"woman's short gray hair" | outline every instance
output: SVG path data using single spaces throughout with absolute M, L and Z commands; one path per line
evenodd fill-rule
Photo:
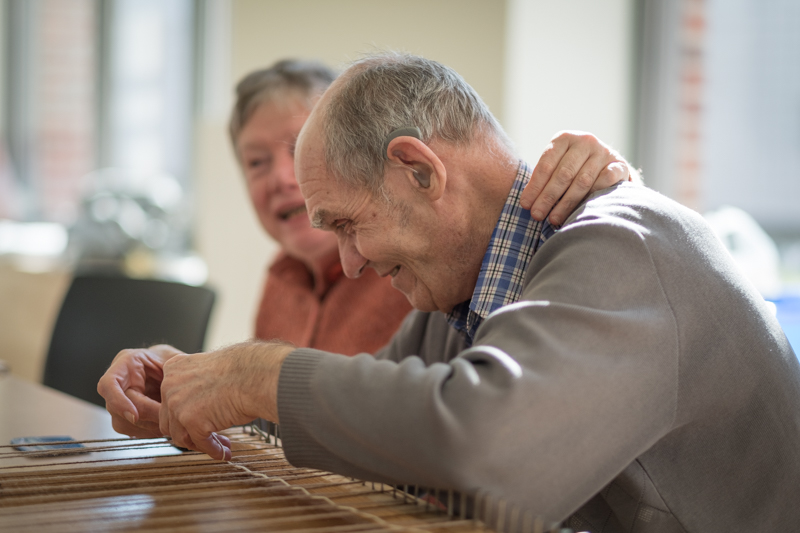
M 270 67 L 249 73 L 236 85 L 236 100 L 229 123 L 229 133 L 235 150 L 238 137 L 247 122 L 261 104 L 270 101 L 283 101 L 289 98 L 296 98 L 305 102 L 310 111 L 316 97 L 322 94 L 337 76 L 336 72 L 319 62 L 287 59 L 276 62 Z
M 502 129 L 483 101 L 461 76 L 451 69 L 437 62 L 413 55 L 397 53 L 384 53 L 367 57 L 354 63 L 345 73 L 326 105 L 323 132 L 326 166 L 331 173 L 348 185 L 366 187 L 375 193 L 381 190 L 386 155 L 383 151 L 384 141 L 389 134 L 398 128 L 419 127 L 423 143 L 435 139 L 458 145 L 468 144 L 478 132 L 492 133 L 506 145 L 510 144 Z

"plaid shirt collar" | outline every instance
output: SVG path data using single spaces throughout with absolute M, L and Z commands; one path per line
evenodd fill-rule
M 520 299 L 523 289 L 522 284 L 527 268 L 534 253 L 556 230 L 548 221 L 540 222 L 531 218 L 530 211 L 522 208 L 519 204 L 520 194 L 531 177 L 532 171 L 525 162 L 520 162 L 515 180 L 493 233 L 483 260 L 478 280 L 471 299 L 456 306 L 446 316 L 450 325 L 465 334 L 468 345 L 471 345 L 476 331 L 481 322 L 493 311 Z

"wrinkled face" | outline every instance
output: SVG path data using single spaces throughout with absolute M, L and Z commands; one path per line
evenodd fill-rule
M 269 102 L 262 104 L 244 126 L 237 140 L 236 146 L 252 204 L 263 227 L 283 248 L 287 254 L 309 264 L 318 259 L 334 253 L 337 245 L 334 236 L 311 227 L 306 211 L 305 203 L 296 180 L 294 170 L 294 154 L 296 139 L 310 112 L 298 99 L 277 103 Z
M 381 276 L 391 276 L 393 286 L 404 293 L 414 307 L 424 311 L 449 311 L 455 305 L 468 298 L 475 283 L 464 277 L 457 247 L 452 246 L 455 235 L 436 230 L 437 224 L 441 224 L 436 208 L 414 190 L 407 178 L 407 169 L 390 167 L 386 174 L 386 188 L 391 201 L 373 195 L 366 189 L 353 190 L 343 185 L 326 172 L 319 138 L 312 127 L 304 132 L 299 146 L 297 168 L 299 184 L 306 201 L 312 225 L 334 233 L 338 240 L 340 257 L 346 276 L 353 278 L 359 277 L 365 268 L 372 268 Z

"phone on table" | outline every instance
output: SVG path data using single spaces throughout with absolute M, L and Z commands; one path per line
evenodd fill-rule
M 20 451 L 51 456 L 52 455 L 61 455 L 57 452 L 63 452 L 60 454 L 88 453 L 88 449 L 82 444 L 75 441 L 71 436 L 40 436 L 38 437 L 22 437 L 11 439 L 10 444 L 16 449 Z

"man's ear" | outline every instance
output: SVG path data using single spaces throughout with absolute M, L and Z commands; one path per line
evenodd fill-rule
M 419 139 L 412 136 L 399 136 L 390 140 L 387 146 L 387 158 L 391 164 L 398 165 L 407 169 L 407 177 L 411 181 L 411 185 L 426 195 L 432 200 L 438 200 L 442 195 L 446 182 L 446 171 L 443 163 L 431 148 Z

